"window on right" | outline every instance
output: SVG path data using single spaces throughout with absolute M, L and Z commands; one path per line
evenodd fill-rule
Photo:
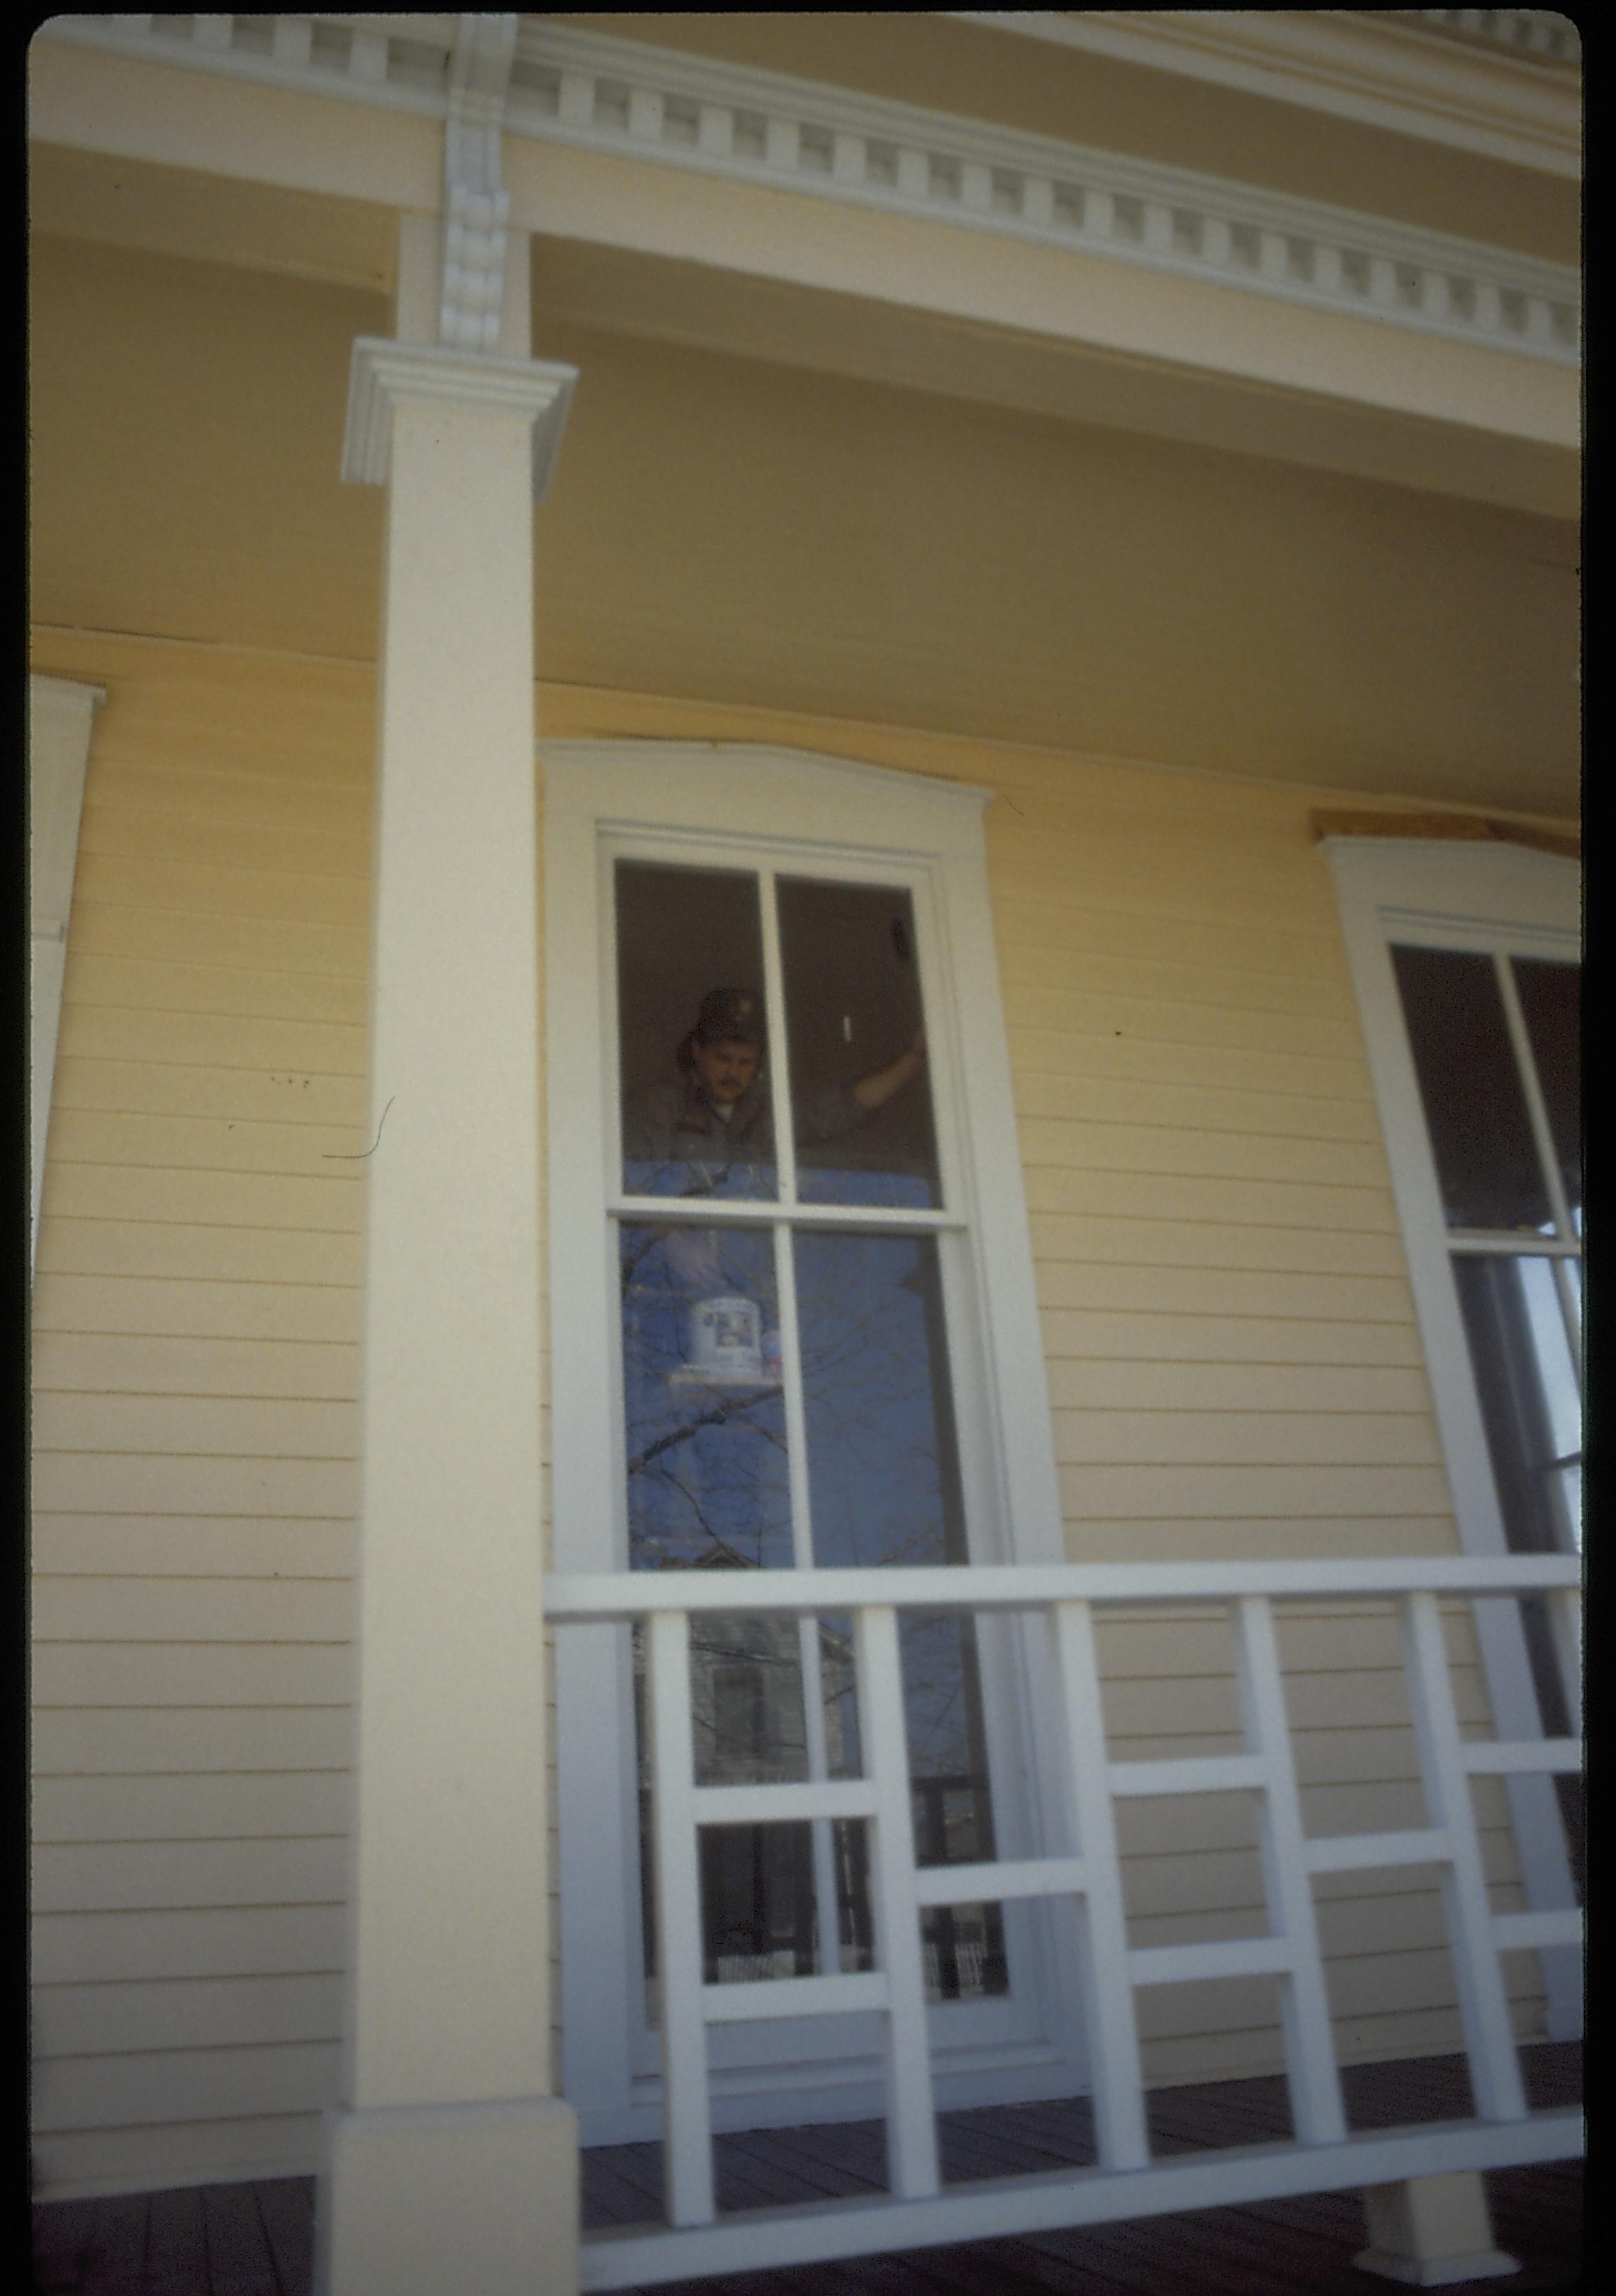
M 1579 1552 L 1582 1545 L 1582 1341 L 1583 1167 L 1580 1084 L 1580 871 L 1576 858 L 1504 843 L 1353 835 L 1327 837 L 1462 1546 L 1469 1552 Z M 1500 1727 L 1563 1735 L 1569 1719 L 1543 1606 L 1501 1606 L 1483 1650 L 1490 1696 Z M 1583 1865 L 1579 1781 L 1528 1781 L 1513 1799 L 1529 1891 L 1535 1904 L 1563 1903 Z

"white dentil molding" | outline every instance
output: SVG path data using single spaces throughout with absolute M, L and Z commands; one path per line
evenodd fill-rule
M 1166 274 L 1569 366 L 1579 363 L 1580 274 L 1574 268 L 1222 179 L 530 18 L 519 23 L 503 111 L 504 133 L 649 160 L 1093 255 Z M 451 17 L 55 17 L 39 35 L 445 118 L 458 20 Z M 1086 29 L 1106 19 L 1060 18 Z

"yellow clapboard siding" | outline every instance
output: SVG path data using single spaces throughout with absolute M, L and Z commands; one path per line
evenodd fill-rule
M 369 914 L 369 888 L 365 876 L 302 871 L 274 872 L 266 862 L 226 866 L 212 859 L 161 857 L 80 848 L 74 900 L 90 906 L 197 921 L 231 920 L 246 926 L 260 919 L 278 935 L 288 927 L 338 927 L 351 931 L 363 931 Z
M 1114 1364 L 1178 1373 L 1216 1365 L 1238 1376 L 1244 1366 L 1308 1372 L 1320 1369 L 1371 1371 L 1390 1377 L 1417 1374 L 1423 1387 L 1423 1365 L 1416 1333 L 1405 1323 L 1203 1312 L 1194 1317 L 1162 1308 L 1136 1311 L 1069 1308 L 1046 1305 L 1040 1317 L 1053 1394 L 1057 1365 L 1067 1371 Z
M 346 1833 L 351 1824 L 351 1784 L 347 1773 L 289 1772 L 276 1774 L 87 1776 L 78 1778 L 36 1778 L 32 1792 L 35 1839 L 40 1843 L 103 1843 L 215 1841 Z
M 356 1564 L 357 1529 L 349 1520 L 304 1521 L 267 1518 L 171 1518 L 121 1514 L 52 1514 L 36 1512 L 32 1533 L 33 1566 L 40 1576 L 100 1576 L 349 1580 Z
M 1046 1365 L 1050 1396 L 1054 1406 L 1090 1411 L 1202 1413 L 1210 1411 L 1333 1414 L 1363 1416 L 1403 1414 L 1428 1417 L 1429 1398 L 1423 1372 L 1417 1368 L 1376 1369 L 1339 1365 L 1289 1364 L 1282 1361 L 1165 1363 L 1131 1361 L 1119 1357 L 1070 1359 L 1052 1354 Z
M 1449 1507 L 1426 1514 L 1372 1519 L 1323 1516 L 1300 1520 L 1243 1518 L 1148 1521 L 1130 1519 L 1124 1523 L 1072 1525 L 1069 1535 L 1074 1561 L 1121 1560 L 1158 1562 L 1183 1561 L 1187 1552 L 1203 1562 L 1247 1559 L 1259 1538 L 1265 1556 L 1276 1560 L 1326 1560 L 1349 1553 L 1371 1557 L 1399 1555 L 1418 1558 L 1451 1554 L 1456 1550 L 1456 1537 Z
M 363 1029 L 365 1023 L 365 985 L 359 976 L 289 969 L 269 961 L 255 968 L 210 966 L 188 955 L 173 961 L 98 953 L 84 945 L 74 931 L 70 939 L 64 988 L 64 1013 L 77 1006 L 94 1006 L 113 1015 L 125 1011 L 233 1017 Z
M 176 1222 L 121 1221 L 97 1213 L 79 1219 L 58 1213 L 42 1232 L 36 1316 L 43 1299 L 54 1300 L 60 1281 L 62 1306 L 84 1319 L 70 1328 L 144 1329 L 127 1318 L 166 1301 L 209 1318 L 194 1328 L 203 1337 L 216 1329 L 213 1309 L 246 1315 L 250 1301 L 258 1312 L 242 1326 L 226 1326 L 221 1335 L 301 1337 L 295 1303 L 307 1302 L 316 1326 L 308 1336 L 352 1336 L 358 1331 L 357 1293 L 362 1264 L 359 1236 Z M 95 1277 L 107 1304 L 106 1322 L 96 1322 L 90 1311 Z M 276 1316 L 268 1314 L 272 1293 L 286 1303 Z M 144 1288 L 133 1279 L 152 1278 L 164 1288 Z M 327 1319 L 340 1315 L 342 1319 L 333 1333 Z
M 342 2004 L 340 1973 L 324 1975 L 151 1981 L 120 1985 L 86 1984 L 41 1988 L 36 1995 L 32 2036 L 34 2061 L 258 2044 L 329 2043 L 340 2038 Z
M 235 1643 L 181 1644 L 123 1643 L 58 1644 L 38 1641 L 30 1656 L 31 1697 L 35 1707 L 116 1708 L 133 1706 L 170 1708 L 314 1706 L 346 1709 L 352 1696 L 353 1652 L 343 1644 L 292 1645 Z
M 353 1514 L 357 1494 L 357 1475 L 352 1460 L 163 1456 L 56 1452 L 42 1455 L 36 1460 L 33 1480 L 34 1504 L 53 1513 L 106 1513 L 121 1507 L 134 1514 L 235 1515 L 253 1519 L 277 1516 L 324 1520 Z
M 318 2111 L 335 2101 L 340 2052 L 334 2042 L 167 2052 L 137 2052 L 125 2057 L 91 2057 L 45 2062 L 39 2067 L 34 2092 L 34 2127 L 46 2135 L 67 2129 L 230 2119 L 236 2115 Z
M 1351 1098 L 1176 1081 L 1147 1081 L 1101 1072 L 1087 1064 L 1080 1076 L 1017 1063 L 1016 1103 L 1023 1131 L 1036 1119 L 1131 1128 L 1142 1136 L 1160 1130 L 1169 1137 L 1187 1132 L 1200 1141 L 1232 1135 L 1250 1151 L 1279 1144 L 1308 1144 L 1318 1152 L 1337 1142 L 1350 1150 L 1374 1149 L 1384 1171 L 1384 1156 L 1371 1105 Z
M 1249 1048 L 1226 1043 L 1204 1043 L 1119 1032 L 1112 1025 L 1086 1034 L 1073 1016 L 1047 1026 L 1036 1026 L 1019 998 L 1006 1008 L 1006 1031 L 1013 1069 L 1018 1082 L 1035 1077 L 1077 1096 L 1103 1080 L 1219 1099 L 1233 1095 L 1299 1104 L 1298 1116 L 1325 1121 L 1338 1105 L 1358 1111 L 1358 1119 L 1375 1133 L 1374 1095 L 1361 1044 L 1349 1056 Z
M 1020 977 L 1002 980 L 1006 1003 L 1022 1029 L 1068 1032 L 1075 1038 L 1109 1037 L 1125 1043 L 1132 1037 L 1149 1046 L 1226 1046 L 1241 1054 L 1307 1055 L 1330 1058 L 1343 1072 L 1362 1073 L 1362 1039 L 1357 1021 L 1296 1011 L 1151 998 L 1126 981 L 1102 994 L 1090 980 L 1063 988 L 1050 982 L 1043 964 L 1029 956 L 1019 969 Z
M 40 1845 L 33 1861 L 33 1904 L 38 1914 L 70 1910 L 90 1911 L 335 1902 L 342 1898 L 348 1884 L 346 1837 L 194 1842 Z
M 234 1786 L 233 1772 L 342 1771 L 351 1763 L 354 1749 L 351 1715 L 346 1707 L 215 1707 L 199 1708 L 37 1709 L 30 1720 L 30 1751 L 35 1778 L 70 1781 L 210 1774 L 227 1789 Z
M 1347 1185 L 1325 1186 L 1273 1180 L 1251 1181 L 1133 1168 L 1124 1161 L 1107 1169 L 1029 1163 L 1024 1168 L 1027 1201 L 1032 1216 L 1246 1226 L 1266 1230 L 1300 1228 L 1312 1235 L 1324 1229 L 1338 1235 L 1379 1234 L 1391 1240 L 1396 1234 L 1395 1208 L 1386 1188 Z
M 345 1123 L 313 1123 L 291 1117 L 274 1121 L 193 1115 L 167 1116 L 68 1106 L 52 1112 L 53 1152 L 62 1167 L 109 1166 L 120 1172 L 151 1169 L 167 1174 L 204 1172 L 342 1181 L 353 1178 L 348 1168 L 365 1144 L 359 1109 Z
M 1121 1262 L 1145 1282 L 1153 1267 L 1217 1270 L 1217 1279 L 1261 1273 L 1393 1277 L 1400 1287 L 1397 1292 L 1382 1290 L 1374 1295 L 1383 1315 L 1387 1301 L 1409 1298 L 1399 1238 L 1366 1226 L 1345 1232 L 1301 1225 L 1266 1226 L 1255 1207 L 1249 1222 L 1217 1218 L 1210 1209 L 1173 1220 L 1161 1214 L 1045 1210 L 1029 1205 L 1029 1221 L 1040 1277 L 1050 1265 L 1064 1260 Z M 1117 1183 L 1116 1193 L 1121 1196 L 1127 1183 Z
M 37 1643 L 187 1643 L 347 1644 L 354 1632 L 354 1595 L 349 1581 L 272 1578 L 94 1578 L 39 1577 L 33 1595 L 31 1625 Z
M 366 1114 L 366 1089 L 361 1077 L 327 1077 L 283 1066 L 258 1070 L 189 1066 L 172 1062 L 135 1062 L 59 1055 L 53 1096 L 53 1114 L 67 1109 L 109 1117 L 132 1116 L 176 1121 L 194 1119 L 234 1124 L 296 1125 L 329 1129 L 361 1126 Z
M 1440 1465 L 1440 1448 L 1427 1416 L 1413 1414 L 1367 1415 L 1343 1411 L 1126 1410 L 1102 1407 L 1092 1410 L 1056 1409 L 1054 1414 L 1057 1458 L 1066 1466 L 1192 1463 L 1222 1466 L 1311 1464 L 1327 1466 Z
M 1189 1013 L 1205 1011 L 1238 1021 L 1247 1018 L 1259 1025 L 1304 1021 L 1310 1029 L 1336 1029 L 1349 1040 L 1358 1023 L 1345 979 L 1332 982 L 1326 993 L 1317 980 L 1230 966 L 1203 965 L 1194 955 L 1118 958 L 1005 938 L 1000 943 L 1001 979 L 1008 997 L 1025 988 L 1038 990 L 1037 1010 L 1051 998 L 1070 994 L 1093 1003 L 1113 997 L 1129 1004 Z
M 1090 961 L 1105 969 L 1122 962 L 1140 968 L 1141 985 L 1153 986 L 1157 977 L 1149 968 L 1172 963 L 1177 951 L 1192 951 L 1196 966 L 1231 979 L 1241 974 L 1317 986 L 1323 1004 L 1339 1010 L 1342 978 L 1338 950 L 1329 934 L 1290 932 L 1266 915 L 1259 923 L 1202 914 L 1186 916 L 1166 902 L 1130 906 L 1108 890 L 1091 890 L 1087 898 L 1077 886 L 1058 899 L 1047 885 L 1023 875 L 1017 902 L 1004 920 L 1002 947 L 1005 949 L 1054 949 L 1065 963 Z
M 115 1061 L 131 1069 L 139 1062 L 195 1068 L 223 1078 L 246 1071 L 363 1082 L 365 1074 L 365 1032 L 361 1021 L 340 1024 L 299 1020 L 256 1019 L 181 1011 L 111 1008 L 78 1003 L 65 1008 L 59 1041 L 58 1080 L 68 1061 Z
M 279 973 L 312 973 L 337 980 L 362 981 L 366 960 L 365 931 L 361 926 L 283 922 L 269 918 L 236 919 L 227 913 L 189 914 L 132 905 L 92 901 L 76 891 L 71 924 L 72 946 L 81 954 L 237 972 L 266 971 Z
M 332 1170 L 316 1177 L 266 1172 L 124 1167 L 115 1162 L 75 1163 L 52 1160 L 43 1190 L 42 1218 L 61 1217 L 151 1222 L 161 1226 L 198 1224 L 324 1232 L 357 1232 L 361 1210 L 361 1181 Z
M 278 1904 L 247 1907 L 166 1908 L 160 1911 L 35 1913 L 30 1965 L 37 1984 L 308 1972 L 322 1972 L 344 1968 L 346 1907 L 341 1904 Z
M 1200 1179 L 1273 1182 L 1282 1186 L 1316 1185 L 1373 1191 L 1390 1200 L 1385 1159 L 1378 1144 L 1233 1131 L 1225 1133 L 1194 1126 L 1161 1125 L 1147 1131 L 1110 1118 L 1097 1106 L 1081 1119 L 1020 1113 L 1017 1132 L 1028 1169 L 1136 1173 Z
M 1344 1464 L 1317 1466 L 1103 1464 L 1056 1462 L 1068 1525 L 1079 1525 L 1085 1520 L 1125 1520 L 1136 1511 L 1148 1517 L 1270 1519 L 1325 1514 L 1337 1518 L 1357 1514 L 1371 1521 L 1390 1514 L 1444 1513 L 1448 1506 L 1446 1474 L 1437 1468 Z
M 189 1457 L 352 1459 L 357 1456 L 357 1409 L 351 1402 L 187 1395 L 45 1392 L 34 1398 L 34 1438 L 37 1452 L 155 1453 Z
M 1039 1224 L 1050 1250 L 1035 1269 L 1038 1293 L 1046 1309 L 1065 1308 L 1095 1312 L 1134 1311 L 1161 1318 L 1183 1332 L 1185 1353 L 1195 1345 L 1194 1334 L 1218 1329 L 1225 1318 L 1284 1319 L 1314 1329 L 1357 1322 L 1384 1331 L 1413 1332 L 1410 1296 L 1404 1273 L 1366 1276 L 1335 1267 L 1295 1270 L 1233 1267 L 1205 1259 L 1172 1264 L 1160 1259 L 1161 1234 L 1155 1233 L 1159 1258 L 1151 1265 L 1079 1257 L 1071 1248 L 1073 1231 L 1056 1223 Z
M 316 2112 L 260 2116 L 240 2116 L 171 2127 L 35 2133 L 29 2158 L 37 2200 L 163 2191 L 185 2184 L 236 2183 L 315 2174 L 318 2164 L 321 2120 Z
M 36 1338 L 31 1369 L 35 1392 L 127 1393 L 180 1398 L 209 1395 L 353 1401 L 357 1388 L 357 1349 L 355 1343 L 318 1344 L 293 1341 L 166 1338 L 148 1333 L 98 1335 L 46 1330 Z
M 371 865 L 370 822 L 361 819 L 344 828 L 284 827 L 259 823 L 245 824 L 225 817 L 217 778 L 197 782 L 188 792 L 175 791 L 173 803 L 162 807 L 139 801 L 136 792 L 125 787 L 121 804 L 109 775 L 98 780 L 98 802 L 84 809 L 79 854 L 113 857 L 125 865 L 151 863 L 170 867 L 254 870 L 282 875 L 342 879 L 368 886 Z

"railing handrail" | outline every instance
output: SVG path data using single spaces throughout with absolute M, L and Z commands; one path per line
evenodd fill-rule
M 1144 1605 L 1218 1604 L 1261 1595 L 1277 1600 L 1380 1598 L 1425 1592 L 1457 1599 L 1513 1596 L 1579 1588 L 1584 1564 L 1577 1555 L 1445 1555 L 1440 1556 L 946 1566 L 549 1573 L 545 1581 L 545 1610 L 555 1623 L 601 1621 L 679 1611 L 806 1614 L 885 1605 L 906 1610 L 1021 1611 L 1070 1601 Z

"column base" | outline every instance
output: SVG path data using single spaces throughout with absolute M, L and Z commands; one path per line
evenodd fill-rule
M 576 2296 L 579 2284 L 578 2131 L 573 2109 L 560 2098 L 543 2097 L 504 2103 L 336 2111 L 326 2116 L 316 2212 L 316 2296 Z
M 1363 2189 L 1371 2245 L 1352 2259 L 1358 2269 L 1409 2285 L 1432 2288 L 1472 2280 L 1507 2276 L 1522 2269 L 1517 2260 L 1494 2247 L 1485 2188 L 1479 2172 L 1463 2171 L 1433 2175 Z

